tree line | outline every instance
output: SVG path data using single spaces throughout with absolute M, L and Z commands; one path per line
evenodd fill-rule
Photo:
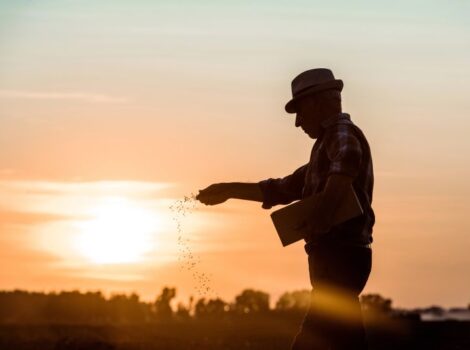
M 160 321 L 172 321 L 198 319 L 228 319 L 236 317 L 247 317 L 281 315 L 295 315 L 304 314 L 308 307 L 311 295 L 310 290 L 303 290 L 283 293 L 276 302 L 274 308 L 270 307 L 270 295 L 262 291 L 251 289 L 246 289 L 236 296 L 232 302 L 227 302 L 219 298 L 200 298 L 196 301 L 192 296 L 187 303 L 178 302 L 176 307 L 172 307 L 173 301 L 176 296 L 176 289 L 171 287 L 164 287 L 152 302 L 143 302 L 137 294 L 114 294 L 107 298 L 100 291 L 92 292 L 68 291 L 45 293 L 19 290 L 7 291 L 0 291 L 0 323 L 81 323 L 85 324 L 102 323 L 140 323 Z M 368 294 L 361 296 L 361 301 L 364 311 L 386 314 L 392 311 L 392 301 L 377 294 Z

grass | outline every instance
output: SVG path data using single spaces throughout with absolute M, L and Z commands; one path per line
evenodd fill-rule
M 70 324 L 0 325 L 0 349 L 13 350 L 76 350 L 89 349 L 98 350 L 163 349 L 167 350 L 180 349 L 234 349 L 267 350 L 288 349 L 301 321 L 299 317 L 289 318 L 268 318 L 229 320 L 191 320 L 179 322 L 166 322 L 125 325 L 84 325 Z M 428 322 L 392 320 L 385 325 L 367 324 L 370 349 L 385 350 L 394 349 L 459 350 L 470 349 L 470 322 Z

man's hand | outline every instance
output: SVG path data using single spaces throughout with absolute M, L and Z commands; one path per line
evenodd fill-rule
M 199 191 L 199 193 L 196 197 L 196 199 L 207 205 L 214 205 L 222 203 L 231 198 L 262 202 L 263 200 L 263 196 L 258 183 L 247 183 L 231 182 L 229 183 L 221 183 L 213 184 L 204 189 Z
M 204 189 L 199 191 L 199 193 L 195 198 L 206 205 L 214 205 L 222 203 L 231 198 L 231 190 L 234 186 L 230 183 L 217 183 L 211 185 Z

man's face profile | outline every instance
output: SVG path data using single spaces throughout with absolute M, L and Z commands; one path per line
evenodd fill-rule
M 317 107 L 317 103 L 316 99 L 311 96 L 307 96 L 298 100 L 296 104 L 296 112 L 295 127 L 301 127 L 304 132 L 310 137 L 314 139 L 318 137 L 320 132 L 321 124 L 321 117 Z

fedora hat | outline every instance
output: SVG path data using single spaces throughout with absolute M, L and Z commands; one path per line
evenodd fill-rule
M 316 68 L 301 73 L 293 79 L 291 85 L 293 98 L 286 104 L 285 109 L 287 113 L 296 113 L 295 103 L 302 97 L 326 90 L 333 89 L 341 91 L 343 87 L 343 83 L 342 80 L 335 79 L 334 75 L 330 69 L 322 68 Z

